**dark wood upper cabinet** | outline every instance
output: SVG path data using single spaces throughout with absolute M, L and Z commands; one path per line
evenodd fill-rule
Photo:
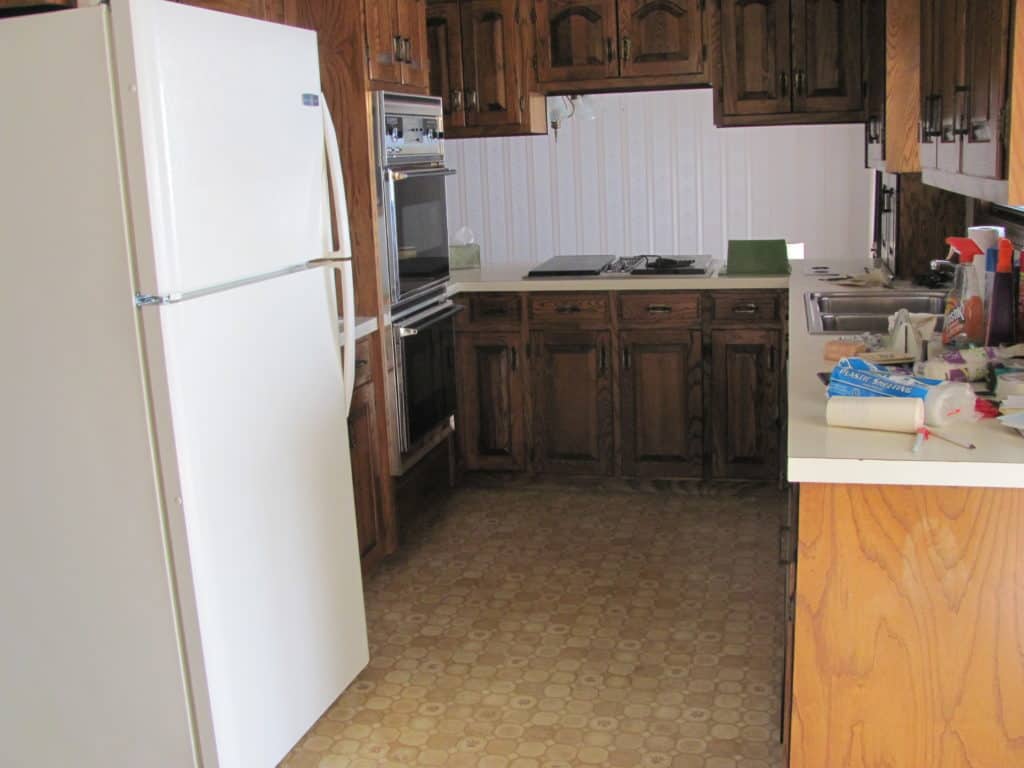
M 620 365 L 621 458 L 623 475 L 632 476 L 669 477 L 700 477 L 702 473 L 703 440 L 701 331 L 695 330 L 646 330 L 624 331 L 619 334 Z
M 964 91 L 959 129 L 962 137 L 962 173 L 972 176 L 999 179 L 1005 178 L 1004 115 L 1008 97 L 1008 79 L 1010 8 L 1009 0 L 966 0 Z
M 790 0 L 722 0 L 720 22 L 722 61 L 721 98 L 724 115 L 749 115 L 790 112 L 791 108 L 790 37 Z
M 618 0 L 618 27 L 621 67 L 620 72 L 623 77 L 634 77 L 702 73 L 704 68 L 702 0 Z
M 535 0 L 535 22 L 538 77 L 539 82 L 574 81 L 608 78 L 618 76 L 618 38 L 615 0 Z
M 429 65 L 426 30 L 426 0 L 398 0 L 398 22 L 399 36 L 403 42 L 402 83 L 416 88 L 425 89 L 429 86 Z
M 458 334 L 456 344 L 458 395 L 456 428 L 461 454 L 467 470 L 525 470 L 524 355 L 522 337 L 519 332 L 477 332 Z
M 920 133 L 919 138 L 920 164 L 923 170 L 937 168 L 937 150 L 939 131 L 939 107 L 941 75 L 941 38 L 937 15 L 941 11 L 943 0 L 921 0 L 921 38 L 920 71 Z
M 777 478 L 779 461 L 779 437 L 780 335 L 778 331 L 736 328 L 712 330 L 712 370 L 711 385 L 712 477 L 771 479 Z
M 519 122 L 522 106 L 520 99 L 517 18 L 518 0 L 461 0 L 462 25 L 464 94 L 467 125 L 499 125 Z
M 795 112 L 840 112 L 861 110 L 863 105 L 862 34 L 862 0 L 792 0 L 792 57 L 793 103 Z
M 544 330 L 531 333 L 531 362 L 533 409 L 533 466 L 536 471 L 545 473 L 606 475 L 612 472 L 614 441 L 611 371 L 612 362 L 611 335 L 608 331 L 566 331 Z
M 965 94 L 963 45 L 965 4 L 964 0 L 936 0 L 938 32 L 937 39 L 938 84 L 937 121 L 937 168 L 950 173 L 960 173 L 960 147 L 959 132 Z
M 465 126 L 463 82 L 461 20 L 459 3 L 455 0 L 448 2 L 434 3 L 427 6 L 427 33 L 429 66 L 429 93 L 442 97 L 446 132 L 455 127 Z
M 860 122 L 863 118 L 863 25 L 861 0 L 722 0 L 719 21 L 718 97 L 715 103 L 716 123 L 720 125 L 746 125 L 831 122 Z
M 865 98 L 865 166 L 885 171 L 886 85 L 886 0 L 865 0 Z

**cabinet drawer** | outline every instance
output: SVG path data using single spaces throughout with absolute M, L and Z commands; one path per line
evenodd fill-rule
M 731 291 L 727 293 L 716 293 L 712 295 L 714 322 L 742 323 L 761 322 L 773 322 L 779 320 L 779 299 L 777 295 L 763 292 L 735 292 Z
M 577 327 L 596 324 L 606 325 L 610 322 L 609 301 L 608 293 L 545 293 L 529 296 L 529 318 L 532 324 L 565 327 Z
M 455 316 L 455 326 L 457 330 L 506 329 L 514 330 L 519 328 L 521 320 L 521 299 L 518 294 L 506 293 L 482 293 L 457 297 L 456 302 L 466 307 L 466 311 L 460 313 Z
M 696 293 L 670 292 L 645 292 L 641 293 L 623 293 L 618 296 L 618 316 L 623 327 L 684 326 L 700 324 L 700 295 Z
M 357 387 L 372 380 L 373 341 L 377 335 L 372 334 L 357 341 L 355 353 L 355 371 L 354 386 Z

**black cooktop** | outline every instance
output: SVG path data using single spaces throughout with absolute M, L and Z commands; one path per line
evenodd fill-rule
M 554 257 L 531 269 L 528 273 L 528 277 L 584 276 L 600 275 L 616 258 L 611 255 L 588 255 L 568 254 Z

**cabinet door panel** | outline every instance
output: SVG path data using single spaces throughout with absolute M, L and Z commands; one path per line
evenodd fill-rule
M 919 144 L 920 160 L 922 169 L 932 169 L 937 167 L 937 139 L 938 135 L 941 61 L 939 57 L 940 43 L 939 27 L 936 14 L 941 10 L 942 0 L 922 0 L 920 29 L 921 39 L 920 82 L 920 113 Z
M 538 78 L 540 82 L 551 82 L 596 79 L 618 76 L 618 34 L 616 26 L 616 0 L 535 0 L 536 21 L 535 28 L 538 63 Z
M 793 0 L 793 78 L 794 110 L 801 112 L 826 112 L 859 110 L 863 107 L 862 69 L 861 0 Z
M 382 476 L 376 438 L 378 426 L 373 383 L 368 383 L 355 388 L 348 422 L 357 533 L 361 559 L 365 571 L 384 555 L 385 548 L 385 538 L 381 488 Z
M 521 115 L 518 51 L 517 0 L 462 0 L 463 63 L 465 86 L 466 125 L 501 125 L 518 123 Z
M 777 476 L 779 448 L 779 333 L 774 331 L 737 329 L 712 331 L 712 412 L 713 476 L 717 478 L 727 477 L 772 479 Z
M 446 128 L 465 126 L 463 82 L 461 25 L 459 3 L 454 1 L 432 4 L 427 9 L 427 45 L 429 65 L 429 89 L 431 94 L 442 98 Z
M 721 0 L 721 29 L 723 112 L 727 115 L 785 113 L 791 111 L 790 32 L 790 0 Z
M 966 46 L 964 111 L 960 121 L 962 136 L 962 172 L 969 175 L 990 178 L 1005 178 L 1003 150 L 1002 115 L 1008 92 L 1008 74 L 1007 63 L 1009 43 L 1010 9 L 1009 0 L 966 0 Z
M 401 74 L 403 84 L 427 89 L 429 85 L 429 69 L 425 19 L 427 14 L 425 0 L 398 0 L 398 24 L 399 34 L 404 44 Z
M 610 374 L 611 360 L 610 333 L 589 331 L 569 332 L 533 332 L 531 338 L 534 415 L 533 422 L 534 448 L 534 467 L 541 472 L 602 475 L 611 473 L 613 452 L 612 405 Z
M 964 82 L 964 24 L 965 0 L 935 0 L 936 43 L 937 81 L 934 85 L 938 94 L 936 109 L 938 128 L 936 152 L 937 156 L 936 165 L 939 169 L 952 173 L 959 173 L 961 169 L 960 140 L 958 132 L 960 128 L 960 119 L 964 112 L 966 93 Z
M 520 470 L 525 468 L 525 442 L 522 368 L 523 354 L 521 337 L 517 332 L 459 334 L 457 341 L 459 400 L 456 422 L 456 430 L 466 468 L 473 470 Z
M 702 395 L 701 333 L 696 331 L 636 331 L 620 333 L 621 368 L 620 389 L 622 434 L 622 470 L 625 475 L 668 477 L 699 477 L 702 473 L 703 434 Z
M 866 0 L 865 9 L 865 69 L 866 73 L 865 106 L 865 158 L 867 167 L 884 168 L 885 157 L 886 103 L 886 0 Z
M 621 76 L 644 76 L 698 74 L 704 70 L 702 13 L 699 0 L 618 0 Z
M 398 58 L 399 28 L 397 0 L 365 0 L 365 11 L 366 37 L 368 63 L 368 75 L 371 80 L 383 83 L 402 83 L 402 65 Z

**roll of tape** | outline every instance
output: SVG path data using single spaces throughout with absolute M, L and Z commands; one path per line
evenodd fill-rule
M 905 433 L 914 433 L 924 425 L 925 417 L 924 401 L 919 398 L 885 397 L 857 397 L 835 396 L 828 400 L 826 411 L 826 420 L 829 426 L 834 426 Z

